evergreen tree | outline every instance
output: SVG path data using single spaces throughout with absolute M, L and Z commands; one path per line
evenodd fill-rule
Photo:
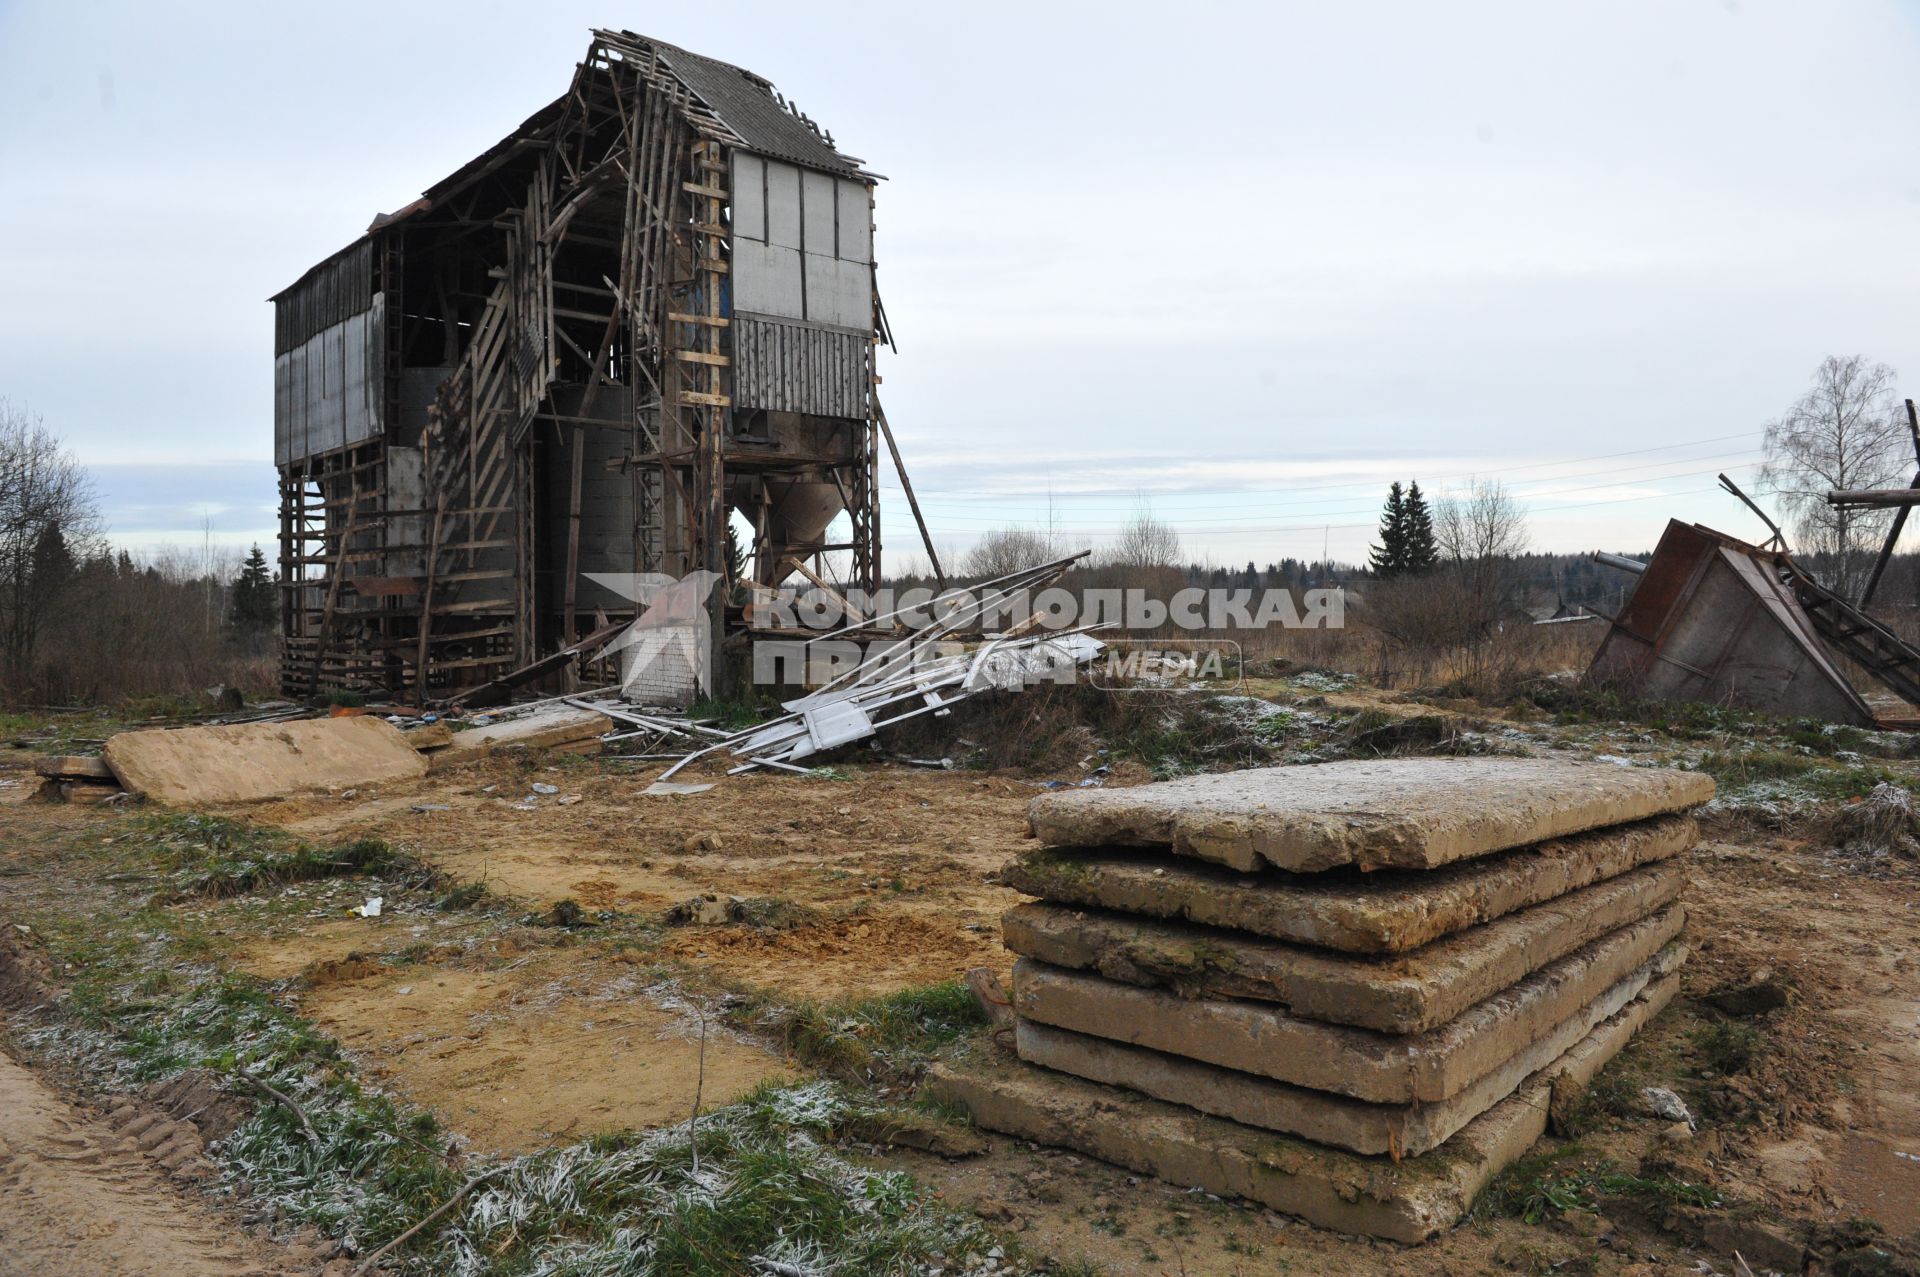
M 1404 571 L 1416 573 L 1430 569 L 1438 563 L 1439 553 L 1430 510 L 1416 480 L 1409 485 L 1405 501 L 1405 531 L 1403 557 Z
M 745 553 L 740 543 L 736 525 L 729 521 L 727 525 L 727 546 L 726 573 L 729 580 L 736 583 L 744 580 L 747 574 Z
M 256 542 L 231 588 L 230 625 L 237 634 L 256 636 L 276 628 L 279 618 L 278 591 L 261 548 Z
M 1379 544 L 1370 549 L 1370 564 L 1375 574 L 1384 578 L 1400 574 L 1406 568 L 1407 506 L 1401 483 L 1393 481 L 1380 521 Z

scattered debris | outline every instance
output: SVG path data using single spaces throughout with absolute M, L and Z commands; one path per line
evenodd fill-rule
M 666 921 L 671 925 L 716 926 L 735 921 L 743 902 L 739 897 L 704 893 L 689 898 L 666 911 Z
M 715 788 L 715 783 L 691 783 L 664 781 L 655 781 L 648 785 L 641 793 L 647 796 L 682 796 L 700 793 Z
M 1648 1086 L 1642 1089 L 1642 1096 L 1653 1115 L 1666 1121 L 1686 1123 L 1689 1129 L 1696 1129 L 1694 1118 L 1684 1101 L 1669 1088 Z
M 366 900 L 364 904 L 352 908 L 347 912 L 366 918 L 374 918 L 382 916 L 384 897 L 375 896 Z
M 563 749 L 572 752 L 600 752 L 601 738 L 611 730 L 614 722 L 603 712 L 566 703 L 544 702 L 489 716 L 484 724 L 453 733 L 452 743 L 431 753 L 431 763 L 435 769 L 509 748 L 538 749 Z
M 974 967 L 965 972 L 964 978 L 965 984 L 989 1022 L 997 1025 L 1013 1023 L 1012 1001 L 995 973 L 986 967 Z

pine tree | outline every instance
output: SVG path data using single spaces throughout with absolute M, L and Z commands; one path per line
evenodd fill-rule
M 738 583 L 746 578 L 746 558 L 738 536 L 737 527 L 731 522 L 727 523 L 727 546 L 726 575 L 729 580 Z
M 1406 501 L 1401 484 L 1393 481 L 1381 518 L 1379 534 L 1380 543 L 1370 549 L 1370 563 L 1375 574 L 1383 578 L 1397 575 L 1405 570 L 1407 527 L 1407 510 Z
M 230 625 L 237 634 L 255 636 L 271 631 L 278 623 L 278 591 L 261 548 L 256 542 L 231 588 Z
M 1426 571 L 1438 563 L 1439 553 L 1430 510 L 1416 480 L 1408 487 L 1405 503 L 1405 530 L 1403 564 L 1405 571 L 1415 573 Z

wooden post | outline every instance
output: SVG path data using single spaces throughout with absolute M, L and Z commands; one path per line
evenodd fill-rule
M 1870 604 L 1901 535 L 1911 506 L 1902 504 L 1897 509 L 1882 547 L 1868 578 L 1863 587 L 1858 606 L 1863 610 Z M 1905 404 L 1911 438 L 1916 456 L 1916 462 L 1920 465 L 1920 416 L 1912 399 L 1906 399 Z M 1920 469 L 1916 469 L 1911 488 L 1920 489 Z

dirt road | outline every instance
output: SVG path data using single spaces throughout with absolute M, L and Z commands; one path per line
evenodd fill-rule
M 0 1052 L 0 1274 L 41 1277 L 229 1277 L 283 1272 L 261 1258 L 249 1240 L 172 1182 L 129 1141 L 75 1109 L 14 1060 Z

